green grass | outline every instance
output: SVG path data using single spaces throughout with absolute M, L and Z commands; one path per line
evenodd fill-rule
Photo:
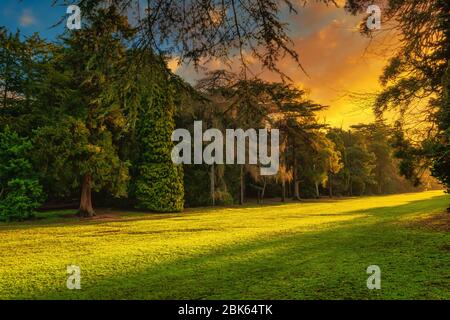
M 181 214 L 158 214 L 102 212 L 103 218 L 83 221 L 66 215 L 70 212 L 44 214 L 44 219 L 31 222 L 0 225 L 0 299 L 347 299 L 450 299 L 450 251 L 449 214 L 444 212 L 450 201 L 450 196 L 434 191 L 413 194 L 256 206 L 190 210 Z M 67 290 L 66 285 L 66 267 L 73 264 L 81 267 L 81 290 Z M 381 269 L 381 290 L 368 290 L 366 268 L 370 265 L 378 265 Z

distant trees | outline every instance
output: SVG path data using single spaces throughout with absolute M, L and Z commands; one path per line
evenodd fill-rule
M 333 186 L 337 194 L 346 195 L 379 194 L 385 194 L 399 192 L 405 192 L 414 190 L 419 184 L 412 184 L 400 175 L 405 174 L 405 169 L 396 157 L 399 149 L 397 134 L 398 136 L 398 131 L 393 127 L 388 126 L 382 122 L 374 122 L 376 123 L 355 125 L 348 130 L 333 128 L 328 131 L 327 137 L 333 141 L 341 154 L 343 168 L 334 178 Z M 423 188 L 438 188 L 439 184 L 433 179 L 431 179 L 425 170 L 423 177 Z
M 395 151 L 392 146 L 395 130 L 381 122 L 357 125 L 347 130 L 332 128 L 318 122 L 316 113 L 325 107 L 306 99 L 305 92 L 287 84 L 279 83 L 270 83 L 259 80 L 240 80 L 238 76 L 222 70 L 211 73 L 199 82 L 191 100 L 177 106 L 177 126 L 192 129 L 193 120 L 203 120 L 207 126 L 223 130 L 227 128 L 256 128 L 272 127 L 280 130 L 280 169 L 275 177 L 265 177 L 260 175 L 258 165 L 229 166 L 225 165 L 208 166 L 204 165 L 185 165 L 185 179 L 186 201 L 187 205 L 206 205 L 214 203 L 225 203 L 218 200 L 219 194 L 222 200 L 224 194 L 231 196 L 232 202 L 243 204 L 245 197 L 253 197 L 261 201 L 266 197 L 280 197 L 282 201 L 288 198 L 298 199 L 326 195 L 348 196 L 370 194 L 382 194 L 417 190 L 398 174 L 398 160 L 394 158 Z M 428 178 L 427 187 L 438 185 Z
M 224 188 L 231 191 L 236 202 L 243 203 L 246 194 L 254 194 L 261 201 L 266 194 L 266 187 L 276 185 L 281 188 L 281 196 L 283 200 L 290 194 L 289 188 L 295 178 L 296 180 L 298 198 L 300 197 L 299 192 L 298 156 L 300 149 L 297 145 L 303 142 L 314 143 L 315 137 L 319 135 L 319 129 L 325 127 L 317 123 L 315 113 L 325 107 L 308 100 L 305 96 L 305 92 L 289 84 L 277 83 L 270 83 L 259 80 L 242 80 L 237 76 L 225 71 L 216 71 L 199 81 L 197 88 L 203 97 L 203 102 L 199 100 L 191 105 L 191 115 L 196 115 L 203 119 L 208 119 L 208 123 L 216 128 L 238 128 L 243 129 L 276 128 L 280 130 L 280 147 L 281 151 L 280 162 L 280 168 L 276 177 L 264 177 L 259 174 L 259 165 L 240 165 L 240 170 L 224 166 L 224 175 L 226 176 Z M 186 104 L 178 117 L 183 118 L 182 114 L 187 115 Z M 190 181 L 185 181 L 187 190 L 191 190 Z M 336 169 L 333 161 L 331 161 L 332 169 Z M 230 181 L 230 177 L 235 177 L 235 180 Z M 187 123 L 186 120 L 178 123 Z M 204 110 L 209 110 L 206 115 Z M 326 168 L 330 166 L 329 161 Z

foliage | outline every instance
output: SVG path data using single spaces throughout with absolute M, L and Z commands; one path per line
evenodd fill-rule
M 420 181 L 420 173 L 432 166 L 434 175 L 448 187 L 450 182 L 448 178 L 448 155 L 449 151 L 448 130 L 450 123 L 448 97 L 448 69 L 450 57 L 450 2 L 446 0 L 390 0 L 385 2 L 383 13 L 384 30 L 394 31 L 398 34 L 399 44 L 394 56 L 390 60 L 383 73 L 380 80 L 384 88 L 377 98 L 374 109 L 379 118 L 387 111 L 395 111 L 399 117 L 399 124 L 396 129 L 406 131 L 399 142 L 400 146 L 408 144 L 410 148 L 403 148 L 399 150 L 402 172 L 416 184 Z M 367 0 L 352 0 L 347 2 L 346 8 L 354 14 L 366 10 Z M 361 30 L 365 33 L 372 34 L 367 30 Z
M 84 144 L 79 144 L 81 156 L 76 161 L 77 174 L 82 188 L 80 204 L 80 214 L 90 216 L 94 214 L 91 199 L 91 191 L 107 190 L 115 197 L 126 197 L 129 178 L 128 170 L 129 164 L 120 156 L 118 148 L 118 141 L 127 128 L 128 120 L 126 116 L 126 98 L 127 90 L 118 90 L 122 85 L 125 89 L 128 80 L 127 73 L 128 56 L 127 51 L 127 41 L 133 34 L 133 30 L 128 23 L 127 18 L 120 14 L 114 6 L 107 9 L 96 8 L 86 19 L 89 26 L 69 35 L 64 40 L 66 47 L 62 52 L 61 57 L 64 67 L 72 73 L 69 86 L 76 91 L 76 103 L 69 112 L 80 122 L 78 127 L 85 132 Z M 70 105 L 73 100 L 64 100 L 65 105 Z
M 56 118 L 58 114 L 52 109 L 53 113 L 49 112 L 49 108 L 53 107 L 51 98 L 55 96 L 54 91 L 50 90 L 50 86 L 47 81 L 52 73 L 50 60 L 51 61 L 53 53 L 53 47 L 44 41 L 36 34 L 24 39 L 22 35 L 18 32 L 14 34 L 10 33 L 4 28 L 0 28 L 0 106 L 0 122 L 3 126 L 7 125 L 22 136 L 31 136 L 31 131 L 44 123 L 50 114 Z
M 98 1 L 86 0 L 80 3 L 85 12 L 82 30 L 65 33 L 59 42 L 47 43 L 35 35 L 27 39 L 0 29 L 0 86 L 4 89 L 1 97 L 0 126 L 9 126 L 30 142 L 28 167 L 35 174 L 25 179 L 38 179 L 52 202 L 71 201 L 80 195 L 80 214 L 88 216 L 94 215 L 92 196 L 101 204 L 114 203 L 114 198 L 122 197 L 121 204 L 157 211 L 180 211 L 184 203 L 189 206 L 231 203 L 243 203 L 246 197 L 281 196 L 282 201 L 291 198 L 343 195 L 381 194 L 414 190 L 396 174 L 396 166 L 400 164 L 401 172 L 417 183 L 419 176 L 426 176 L 428 171 L 418 170 L 417 165 L 430 165 L 421 159 L 431 154 L 435 164 L 433 173 L 444 178 L 448 171 L 446 129 L 448 125 L 448 113 L 444 107 L 438 114 L 440 135 L 419 145 L 413 145 L 407 136 L 400 134 L 401 125 L 393 129 L 380 122 L 353 127 L 349 130 L 332 129 L 318 121 L 317 114 L 326 107 L 309 100 L 307 91 L 285 82 L 269 82 L 222 70 L 210 72 L 193 87 L 167 69 L 168 54 L 159 55 L 157 36 L 165 36 L 167 51 L 178 52 L 181 60 L 192 59 L 196 65 L 201 59 L 232 57 L 234 49 L 247 49 L 268 68 L 277 71 L 276 63 L 280 53 L 288 52 L 290 44 L 278 19 L 280 2 L 257 3 L 247 11 L 242 1 L 189 1 L 182 7 L 177 3 L 163 1 L 158 3 L 169 11 L 149 12 L 155 20 L 141 19 L 135 20 L 127 18 L 128 3 L 120 0 L 111 1 L 109 6 L 98 6 Z M 275 177 L 261 177 L 259 165 L 204 165 L 174 166 L 170 158 L 172 130 L 176 127 L 192 129 L 194 120 L 202 120 L 206 128 L 228 129 L 275 128 L 280 129 L 280 170 Z M 216 24 L 206 26 L 202 20 L 189 21 L 176 19 L 182 12 L 196 18 L 210 16 L 212 8 L 219 9 Z M 401 72 L 394 67 L 404 68 L 410 61 L 398 60 L 385 74 L 385 83 L 396 81 Z M 198 46 L 205 42 L 217 43 L 216 33 L 236 28 L 242 31 L 240 42 L 238 33 L 234 33 L 215 46 Z M 254 28 L 230 18 L 251 14 Z M 180 39 L 196 35 L 196 42 L 184 42 Z M 433 99 L 435 106 L 446 99 Z M 399 164 L 393 155 L 405 158 Z M 264 23 L 257 18 L 274 18 Z M 395 153 L 390 145 L 393 140 L 397 148 Z M 3 185 L 6 190 L 9 180 L 5 179 Z M 224 8 L 233 9 L 226 12 L 219 13 Z M 266 50 L 255 52 L 256 46 Z M 358 5 L 354 0 L 348 5 Z
M 441 109 L 438 115 L 438 123 L 440 131 L 441 132 L 434 145 L 432 174 L 439 178 L 449 191 L 450 189 L 450 62 L 449 60 L 446 72 L 442 80 L 444 93 L 443 96 Z
M 13 131 L 7 126 L 4 130 L 0 132 L 0 220 L 23 220 L 32 217 L 36 209 L 41 206 L 44 200 L 44 195 L 41 186 L 36 178 L 32 165 L 29 160 L 29 153 L 32 146 L 30 141 L 24 138 L 20 138 L 17 133 Z
M 185 203 L 186 207 L 207 206 L 211 204 L 210 190 L 207 188 L 206 181 L 209 181 L 208 169 L 206 165 L 185 165 L 184 168 L 184 181 L 185 199 Z M 234 184 L 238 186 L 238 183 Z
M 0 198 L 0 220 L 5 220 L 9 221 L 16 220 L 22 221 L 30 218 L 35 215 L 35 210 L 41 206 L 45 199 L 42 188 L 37 179 L 14 179 L 9 181 L 6 190 L 6 195 Z
M 296 13 L 295 4 L 290 0 L 268 0 L 264 1 L 254 0 L 198 0 L 176 1 L 167 0 L 157 1 L 148 1 L 144 4 L 136 5 L 134 1 L 124 0 L 108 1 L 108 5 L 116 7 L 119 11 L 128 13 L 134 22 L 137 32 L 134 38 L 135 45 L 157 53 L 168 53 L 177 57 L 180 61 L 193 63 L 197 67 L 205 61 L 216 59 L 228 63 L 233 59 L 240 59 L 243 70 L 247 69 L 249 57 L 245 58 L 244 52 L 248 52 L 252 58 L 258 60 L 265 68 L 283 74 L 277 65 L 280 60 L 285 57 L 291 57 L 297 65 L 302 68 L 299 57 L 294 48 L 294 44 L 287 31 L 286 25 L 283 21 L 286 8 L 289 14 Z M 83 0 L 79 1 L 71 0 L 78 4 L 84 13 L 89 14 L 97 8 L 102 1 L 96 0 Z M 54 5 L 67 5 L 67 0 L 53 0 Z M 335 3 L 331 0 L 320 0 L 324 3 Z
M 137 131 L 139 150 L 139 156 L 137 165 L 137 175 L 135 185 L 135 194 L 138 208 L 162 212 L 172 212 L 181 211 L 184 205 L 183 170 L 182 165 L 177 165 L 172 162 L 171 155 L 173 144 L 171 140 L 172 133 L 175 127 L 174 120 L 175 107 L 173 100 L 173 90 L 168 78 L 163 72 L 161 65 L 155 64 L 152 68 L 144 69 L 142 74 L 143 80 L 141 84 L 143 88 L 140 92 L 142 109 L 140 118 L 137 124 Z M 147 58 L 152 59 L 150 54 Z

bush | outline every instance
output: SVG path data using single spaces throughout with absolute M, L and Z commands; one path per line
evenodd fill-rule
M 32 217 L 36 208 L 42 205 L 44 198 L 44 194 L 41 186 L 36 178 L 36 174 L 29 159 L 29 154 L 33 144 L 27 139 L 19 137 L 17 133 L 12 130 L 7 126 L 0 133 L 0 220 L 23 220 Z
M 215 195 L 215 203 L 218 205 L 232 205 L 233 203 L 233 199 L 232 195 L 228 192 L 224 191 L 216 191 L 214 195 Z
M 5 221 L 19 220 L 20 221 L 33 217 L 36 209 L 42 205 L 45 199 L 43 191 L 41 186 L 37 180 L 19 179 L 13 179 L 8 184 L 5 197 L 0 200 L 0 220 Z

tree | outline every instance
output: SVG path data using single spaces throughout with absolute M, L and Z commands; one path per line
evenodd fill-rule
M 21 55 L 25 45 L 20 40 L 20 33 L 12 34 L 8 34 L 6 29 L 2 27 L 0 30 L 0 75 L 1 101 L 2 109 L 6 110 L 12 103 L 16 103 L 22 90 L 23 82 L 23 71 L 21 68 Z
M 325 185 L 328 180 L 331 173 L 338 173 L 342 168 L 340 152 L 336 150 L 336 148 L 333 142 L 327 138 L 325 134 L 321 132 L 317 132 L 311 145 L 306 145 L 304 150 L 302 153 L 302 158 L 303 176 L 313 183 L 316 198 L 320 197 L 319 185 Z
M 396 164 L 392 158 L 393 153 L 392 146 L 391 129 L 382 121 L 380 120 L 374 123 L 365 125 L 364 124 L 352 126 L 352 128 L 363 135 L 369 152 L 373 153 L 374 157 L 374 170 L 373 170 L 376 187 L 375 193 L 380 194 L 388 193 L 388 191 L 393 189 L 394 178 L 396 177 Z
M 117 145 L 117 140 L 124 131 L 128 123 L 125 114 L 125 100 L 126 90 L 117 90 L 122 87 L 126 89 L 127 73 L 127 51 L 126 42 L 134 33 L 126 18 L 118 13 L 114 6 L 107 9 L 99 9 L 91 12 L 85 19 L 89 23 L 88 27 L 70 34 L 64 41 L 66 46 L 61 57 L 64 67 L 71 71 L 71 80 L 70 87 L 76 91 L 75 105 L 72 101 L 65 100 L 66 105 L 72 105 L 71 113 L 77 121 L 77 128 L 83 132 L 85 144 L 81 145 L 81 156 L 78 160 L 78 174 L 81 179 L 80 216 L 91 216 L 95 215 L 92 203 L 92 191 L 107 189 L 114 195 L 118 197 L 126 195 L 127 183 L 129 179 L 128 172 L 128 164 L 119 157 Z
M 450 61 L 443 79 L 443 93 L 442 106 L 438 118 L 438 124 L 440 132 L 433 147 L 432 156 L 433 163 L 432 174 L 440 179 L 449 190 L 450 188 Z
M 268 114 L 273 111 L 271 108 L 273 104 L 270 93 L 270 85 L 264 81 L 256 79 L 250 80 L 240 78 L 238 75 L 222 70 L 218 70 L 210 73 L 197 84 L 196 88 L 208 99 L 207 108 L 202 108 L 203 112 L 198 114 L 200 118 L 209 120 L 208 125 L 221 129 L 241 129 L 245 131 L 249 129 L 262 128 L 266 127 L 268 122 Z M 246 179 L 247 175 L 253 176 L 259 167 L 253 164 L 241 164 L 239 175 L 239 203 L 243 204 L 245 200 L 245 195 Z M 248 154 L 248 144 L 246 144 L 246 154 Z M 208 110 L 207 114 L 204 110 Z
M 299 153 L 298 145 L 302 143 L 311 143 L 318 138 L 317 135 L 324 126 L 318 123 L 316 117 L 316 113 L 327 107 L 316 103 L 306 98 L 306 92 L 297 88 L 293 85 L 280 83 L 270 83 L 268 87 L 272 101 L 271 113 L 269 119 L 273 127 L 278 128 L 281 134 L 281 154 L 282 160 L 278 179 L 282 184 L 282 199 L 284 200 L 286 192 L 286 183 L 294 182 L 294 193 L 293 197 L 298 200 L 300 199 L 300 181 L 298 157 L 304 156 Z
M 400 115 L 397 128 L 406 131 L 407 135 L 403 136 L 403 142 L 408 141 L 414 154 L 407 154 L 403 148 L 400 153 L 404 169 L 413 165 L 423 164 L 428 166 L 430 161 L 421 161 L 411 162 L 411 157 L 425 157 L 432 160 L 434 174 L 449 187 L 446 170 L 449 166 L 448 155 L 450 145 L 448 141 L 448 129 L 450 125 L 448 97 L 448 68 L 450 56 L 450 3 L 445 0 L 387 0 L 384 6 L 383 14 L 385 27 L 391 23 L 391 28 L 384 27 L 385 30 L 396 30 L 400 44 L 395 54 L 390 60 L 380 80 L 385 89 L 378 95 L 375 105 L 375 111 L 380 117 L 386 110 L 394 110 Z M 356 13 L 366 9 L 367 0 L 349 0 L 347 4 L 347 10 Z M 412 175 L 416 171 L 425 171 L 408 168 L 407 172 Z M 419 177 L 416 175 L 408 177 L 419 182 Z M 369 30 L 362 28 L 364 33 L 371 34 Z
M 0 123 L 4 126 L 8 125 L 15 131 L 24 136 L 31 136 L 32 130 L 42 125 L 50 113 L 46 112 L 50 105 L 45 105 L 43 109 L 39 97 L 44 97 L 43 92 L 49 93 L 45 87 L 45 80 L 49 73 L 50 61 L 53 53 L 52 46 L 44 41 L 36 34 L 24 38 L 18 31 L 14 34 L 10 33 L 4 28 L 0 28 L 0 107 Z
M 174 119 L 175 107 L 173 99 L 174 94 L 168 71 L 163 63 L 159 63 L 151 53 L 147 52 L 144 56 L 148 61 L 145 68 L 139 72 L 139 92 L 141 107 L 141 114 L 137 124 L 138 146 L 139 157 L 136 164 L 137 172 L 135 191 L 138 207 L 154 211 L 165 212 L 173 212 L 182 211 L 184 204 L 183 169 L 182 165 L 177 165 L 172 162 L 171 153 L 173 146 L 171 139 L 172 133 L 175 128 L 175 123 Z
M 343 165 L 341 161 L 341 156 L 340 152 L 336 149 L 334 145 L 330 145 L 330 148 L 328 148 L 328 152 L 329 154 L 328 156 L 327 171 L 328 169 L 329 197 L 332 198 L 333 196 L 333 176 L 340 172 L 343 167 Z
M 366 192 L 367 188 L 375 183 L 374 178 L 375 156 L 370 150 L 368 145 L 370 141 L 366 139 L 362 132 L 350 129 L 346 131 L 342 129 L 333 128 L 327 133 L 327 137 L 334 142 L 336 149 L 341 153 L 341 160 L 343 167 L 338 173 L 333 175 L 333 180 L 332 185 L 335 192 L 352 196 L 356 194 L 362 195 Z

